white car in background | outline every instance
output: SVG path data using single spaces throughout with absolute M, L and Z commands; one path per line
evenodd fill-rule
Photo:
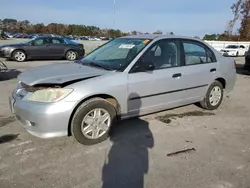
M 222 55 L 227 56 L 233 56 L 237 57 L 240 56 L 244 56 L 247 50 L 247 48 L 245 46 L 241 45 L 230 45 L 226 46 L 226 48 L 224 48 L 221 50 L 220 51 Z

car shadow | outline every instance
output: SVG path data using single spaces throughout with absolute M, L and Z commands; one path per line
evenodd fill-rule
M 17 77 L 21 72 L 21 71 L 14 69 L 4 69 L 0 71 L 0 81 L 4 81 L 9 80 L 16 78 L 17 78 Z
M 0 144 L 4 144 L 5 143 L 10 142 L 18 138 L 19 134 L 9 134 L 1 136 L 0 137 Z
M 242 64 L 236 64 L 236 73 L 242 75 L 249 75 L 250 77 L 250 71 L 248 71 L 244 69 L 244 65 Z
M 112 130 L 110 135 L 110 139 L 113 143 L 103 166 L 102 173 L 102 181 L 103 183 L 102 188 L 144 188 L 144 176 L 148 173 L 149 169 L 149 153 L 148 149 L 153 148 L 154 144 L 154 138 L 152 132 L 150 131 L 148 122 L 139 118 L 133 118 L 135 119 L 126 120 L 122 121 L 115 126 Z M 136 105 L 133 107 L 140 109 L 141 103 L 139 99 L 135 101 Z

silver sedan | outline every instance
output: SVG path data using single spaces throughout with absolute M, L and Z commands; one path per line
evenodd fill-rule
M 233 90 L 236 78 L 236 69 L 234 60 L 228 57 L 224 57 L 209 45 L 200 40 L 194 38 L 158 35 L 138 35 L 118 38 L 108 42 L 95 50 L 79 61 L 42 66 L 22 72 L 18 77 L 20 81 L 10 97 L 10 106 L 13 113 L 29 133 L 38 137 L 45 138 L 73 135 L 79 143 L 89 145 L 101 142 L 108 138 L 110 129 L 119 120 L 147 114 L 193 103 L 199 103 L 202 108 L 209 110 L 217 109 L 222 102 L 224 93 L 228 93 Z

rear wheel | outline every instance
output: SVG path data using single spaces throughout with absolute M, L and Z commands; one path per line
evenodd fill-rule
M 111 126 L 115 123 L 116 119 L 116 111 L 113 105 L 101 98 L 94 98 L 85 102 L 81 105 L 79 106 L 74 115 L 72 119 L 71 126 L 71 132 L 72 134 L 78 142 L 84 145 L 91 145 L 99 143 L 105 140 L 109 137 L 109 133 Z
M 26 59 L 26 55 L 24 51 L 21 50 L 17 50 L 13 52 L 12 57 L 14 60 L 20 62 L 24 62 Z
M 70 61 L 72 61 L 76 60 L 78 56 L 77 52 L 73 50 L 70 50 L 66 52 L 66 59 Z
M 218 81 L 214 81 L 210 86 L 203 101 L 200 102 L 200 106 L 205 109 L 209 110 L 213 110 L 217 109 L 220 105 L 223 99 L 223 85 Z

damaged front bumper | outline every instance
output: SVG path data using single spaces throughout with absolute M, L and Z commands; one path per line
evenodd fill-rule
M 2 49 L 0 49 L 0 57 L 5 58 L 11 58 L 11 51 L 7 51 Z
M 68 129 L 70 117 L 77 102 L 69 101 L 62 101 L 51 103 L 46 103 L 36 102 L 25 100 L 21 97 L 17 95 L 15 90 L 12 96 L 9 97 L 9 103 L 11 111 L 17 119 L 29 133 L 37 137 L 44 138 L 48 138 L 64 136 L 68 136 Z

